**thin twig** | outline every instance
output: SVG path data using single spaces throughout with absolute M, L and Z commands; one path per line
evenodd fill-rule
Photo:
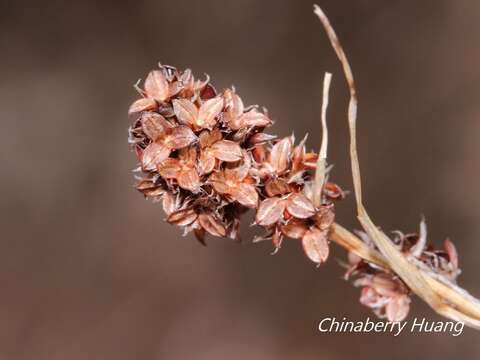
M 327 72 L 326 71 L 324 78 L 323 89 L 323 93 L 321 115 L 322 133 L 322 137 L 321 146 L 317 162 L 313 192 L 313 201 L 315 206 L 318 207 L 321 205 L 323 188 L 325 180 L 326 174 L 326 164 L 328 144 L 328 131 L 326 114 L 329 102 L 329 91 L 331 82 L 332 74 Z

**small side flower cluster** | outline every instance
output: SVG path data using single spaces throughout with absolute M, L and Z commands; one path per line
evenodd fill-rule
M 168 222 L 182 227 L 185 233 L 193 231 L 197 239 L 204 244 L 206 234 L 239 240 L 240 216 L 249 209 L 256 209 L 255 223 L 265 229 L 265 235 L 260 239 L 270 239 L 278 250 L 284 237 L 301 239 L 306 255 L 319 265 L 328 258 L 328 233 L 334 218 L 334 201 L 344 198 L 344 193 L 336 184 L 327 182 L 323 188 L 322 203 L 318 206 L 313 205 L 313 172 L 316 168 L 318 154 L 306 151 L 305 139 L 295 146 L 293 135 L 280 139 L 263 131 L 273 123 L 266 111 L 256 106 L 245 106 L 233 87 L 218 93 L 207 78 L 203 81 L 195 80 L 190 70 L 180 71 L 173 67 L 160 65 L 159 69 L 151 71 L 146 78 L 143 89 L 137 88 L 142 97 L 131 105 L 129 113 L 137 116 L 129 131 L 129 141 L 135 151 L 140 164 L 137 190 L 153 200 L 162 201 Z
M 353 284 L 361 289 L 360 302 L 374 311 L 377 316 L 386 318 L 390 321 L 403 321 L 408 314 L 411 301 L 410 297 L 411 293 L 406 284 L 395 274 L 374 264 L 364 261 L 353 253 L 349 253 L 349 267 L 345 275 L 346 280 L 353 275 L 356 279 Z M 461 272 L 458 266 L 458 255 L 454 244 L 448 239 L 444 240 L 443 249 L 434 249 L 432 245 L 427 244 L 427 234 L 425 222 L 421 222 L 419 233 L 405 234 L 399 231 L 394 232 L 393 241 L 400 251 L 408 258 L 432 272 L 454 282 Z M 360 238 L 372 248 L 376 247 L 365 232 L 357 232 Z

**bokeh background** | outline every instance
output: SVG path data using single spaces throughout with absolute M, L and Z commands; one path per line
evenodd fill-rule
M 323 72 L 334 72 L 330 112 L 330 162 L 334 163 L 333 179 L 347 189 L 352 189 L 348 162 L 346 114 L 348 95 L 340 67 L 317 19 L 313 16 L 311 0 L 95 1 L 0 1 L 1 200 L 0 205 L 0 359 L 105 359 L 373 359 L 378 358 L 477 359 L 480 352 L 479 333 L 467 329 L 462 336 L 406 333 L 396 338 L 389 335 L 320 334 L 315 327 L 325 315 L 361 320 L 372 314 L 358 303 L 359 291 L 341 279 L 343 250 L 335 247 L 330 262 L 318 269 L 305 258 L 298 243 L 288 242 L 275 257 L 269 244 L 250 244 L 254 231 L 245 224 L 243 244 L 212 239 L 206 249 L 165 222 L 159 205 L 147 202 L 132 189 L 135 160 L 127 145 L 127 108 L 137 95 L 131 86 L 159 62 L 210 74 L 219 89 L 234 84 L 246 102 L 266 105 L 276 122 L 274 130 L 281 135 L 310 133 L 308 146 L 317 149 L 320 137 L 319 115 Z M 480 117 L 480 2 L 461 0 L 386 1 L 378 0 L 320 0 L 348 51 L 357 81 L 360 100 L 359 139 L 366 200 L 374 220 L 386 230 L 416 231 L 422 213 L 427 217 L 431 240 L 439 244 L 449 235 L 458 246 L 464 271 L 459 283 L 480 297 L 479 151 Z M 348 228 L 357 228 L 351 196 L 338 207 L 338 220 Z M 411 315 L 440 320 L 427 306 L 416 300 Z

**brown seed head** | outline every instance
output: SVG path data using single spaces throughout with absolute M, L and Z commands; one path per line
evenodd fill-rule
M 168 223 L 183 227 L 185 232 L 193 231 L 199 241 L 205 244 L 205 235 L 239 239 L 240 216 L 249 208 L 256 210 L 255 224 L 265 229 L 264 239 L 270 239 L 278 251 L 285 236 L 295 239 L 301 239 L 306 255 L 319 265 L 328 258 L 328 232 L 334 218 L 333 201 L 342 197 L 344 192 L 334 183 L 326 183 L 322 207 L 316 209 L 311 200 L 311 184 L 318 154 L 305 152 L 305 138 L 295 147 L 293 135 L 281 138 L 263 132 L 274 122 L 257 107 L 246 107 L 241 98 L 232 88 L 218 93 L 208 79 L 201 81 L 195 80 L 190 70 L 180 71 L 170 66 L 160 65 L 159 69 L 151 71 L 146 78 L 143 90 L 139 90 L 143 97 L 132 104 L 128 113 L 138 115 L 130 129 L 129 141 L 137 155 L 143 176 L 136 188 L 149 198 L 162 200 Z

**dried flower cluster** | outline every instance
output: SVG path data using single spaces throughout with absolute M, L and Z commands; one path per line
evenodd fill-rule
M 350 252 L 348 257 L 349 261 L 349 267 L 345 275 L 346 280 L 352 275 L 357 278 L 354 282 L 355 286 L 362 287 L 360 301 L 364 305 L 371 308 L 379 317 L 385 317 L 390 321 L 402 321 L 409 313 L 411 291 L 408 287 L 397 275 L 386 269 L 364 260 Z M 427 244 L 426 224 L 422 221 L 419 233 L 404 234 L 398 230 L 394 232 L 393 242 L 400 252 L 413 261 L 417 261 L 430 271 L 454 282 L 460 273 L 457 252 L 452 242 L 447 238 L 444 242 L 444 248 L 440 250 L 434 249 L 432 245 Z M 365 232 L 357 231 L 358 236 L 370 247 L 377 250 L 373 242 Z
M 328 233 L 334 218 L 334 201 L 343 198 L 343 192 L 336 184 L 325 182 L 321 204 L 315 206 L 313 202 L 313 175 L 318 157 L 316 153 L 306 151 L 305 139 L 295 146 L 293 135 L 280 139 L 263 131 L 273 123 L 266 111 L 254 106 L 246 107 L 233 88 L 218 93 L 207 78 L 203 81 L 195 80 L 190 70 L 180 71 L 173 67 L 160 65 L 159 69 L 151 71 L 146 78 L 143 89 L 137 88 L 142 97 L 131 105 L 129 113 L 137 116 L 129 132 L 129 141 L 135 149 L 140 165 L 138 169 L 142 174 L 136 188 L 147 197 L 156 200 L 162 200 L 168 222 L 183 227 L 185 233 L 193 231 L 198 240 L 205 244 L 205 234 L 239 240 L 240 216 L 250 208 L 256 210 L 255 223 L 265 229 L 265 235 L 256 239 L 270 239 L 276 249 L 280 249 L 284 236 L 301 240 L 306 255 L 317 264 L 324 262 L 329 254 Z

